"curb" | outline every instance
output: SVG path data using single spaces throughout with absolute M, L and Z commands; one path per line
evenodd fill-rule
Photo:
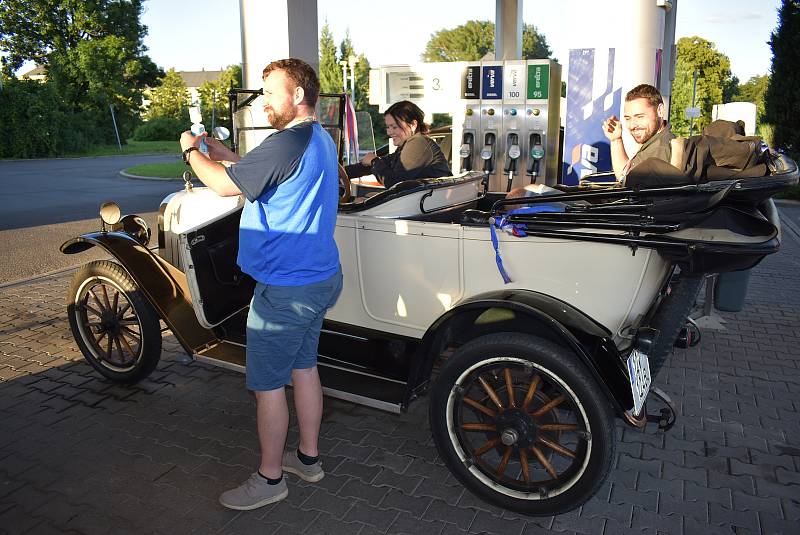
M 68 272 L 77 270 L 82 264 L 70 266 L 71 267 L 61 268 L 27 278 L 0 284 L 0 290 L 2 290 L 13 287 L 27 284 L 37 280 L 63 274 Z
M 182 177 L 175 177 L 171 178 L 161 177 L 152 177 L 137 175 L 130 174 L 124 170 L 117 173 L 120 177 L 128 179 L 140 180 L 161 181 L 184 181 Z
M 781 213 L 780 218 L 782 227 L 784 227 L 793 238 L 800 243 L 800 228 L 785 214 Z
M 28 158 L 6 158 L 0 159 L 0 162 L 22 162 L 39 161 L 62 160 L 92 159 L 99 158 L 125 157 L 154 156 L 169 155 L 173 153 L 143 153 L 139 154 L 110 154 L 90 156 L 70 156 L 50 157 Z
M 34 275 L 27 278 L 17 280 L 3 283 L 0 283 L 0 290 L 22 285 L 41 279 L 63 274 L 71 271 L 75 271 L 85 264 L 87 262 L 82 262 L 82 263 L 67 267 L 60 268 L 43 273 Z M 155 251 L 158 246 L 147 247 L 152 251 Z M 109 254 L 105 259 L 115 259 L 113 255 Z

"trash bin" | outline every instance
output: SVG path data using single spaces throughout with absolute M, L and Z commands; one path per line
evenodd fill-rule
M 718 274 L 714 289 L 714 305 L 719 310 L 729 312 L 738 312 L 743 309 L 748 287 L 750 273 L 750 269 Z

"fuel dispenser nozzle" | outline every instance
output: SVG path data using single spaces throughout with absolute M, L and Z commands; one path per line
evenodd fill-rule
M 511 191 L 514 174 L 517 168 L 517 162 L 521 153 L 518 138 L 518 134 L 514 133 L 509 133 L 507 137 L 507 156 L 504 170 L 508 175 L 507 192 Z
M 495 155 L 495 144 L 496 138 L 494 132 L 489 132 L 485 134 L 484 141 L 484 145 L 480 153 L 481 158 L 484 160 L 483 171 L 490 173 L 490 174 L 494 172 Z
M 531 177 L 531 183 L 534 184 L 539 174 L 540 162 L 544 155 L 544 151 L 541 134 L 537 133 L 532 133 L 529 140 L 530 156 L 527 166 L 527 172 Z
M 462 143 L 459 151 L 459 155 L 461 158 L 461 167 L 462 171 L 472 171 L 472 162 L 474 139 L 473 133 L 469 132 L 463 133 Z

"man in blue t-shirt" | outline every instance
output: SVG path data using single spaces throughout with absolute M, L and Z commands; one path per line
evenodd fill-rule
M 219 503 L 231 509 L 249 510 L 284 499 L 288 495 L 283 470 L 315 483 L 325 476 L 319 460 L 318 439 L 322 414 L 322 392 L 316 365 L 318 339 L 325 313 L 336 301 L 343 285 L 338 252 L 333 236 L 338 208 L 338 158 L 333 140 L 313 118 L 320 85 L 315 71 L 298 58 L 272 62 L 263 70 L 264 109 L 272 126 L 278 130 L 242 158 L 214 139 L 183 132 L 180 140 L 185 160 L 204 184 L 221 196 L 244 195 L 246 199 L 240 222 L 238 265 L 257 281 L 247 320 L 246 386 L 255 393 L 261 458 L 259 468 L 240 486 L 221 494 Z M 296 451 L 284 452 L 289 416 L 284 386 L 292 383 L 300 433 L 300 444 Z M 209 148 L 208 157 L 196 149 L 204 137 Z

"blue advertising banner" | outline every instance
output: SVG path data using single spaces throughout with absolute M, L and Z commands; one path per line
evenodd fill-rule
M 576 186 L 582 178 L 592 173 L 612 170 L 609 142 L 602 132 L 602 122 L 611 115 L 620 115 L 621 95 L 621 88 L 613 89 L 615 49 L 608 49 L 606 65 L 596 64 L 597 49 L 571 49 L 569 57 L 569 71 L 567 87 L 567 102 L 562 169 L 562 183 Z
M 482 99 L 502 99 L 503 79 L 503 65 L 496 65 L 492 66 L 482 66 L 482 80 L 481 89 Z

